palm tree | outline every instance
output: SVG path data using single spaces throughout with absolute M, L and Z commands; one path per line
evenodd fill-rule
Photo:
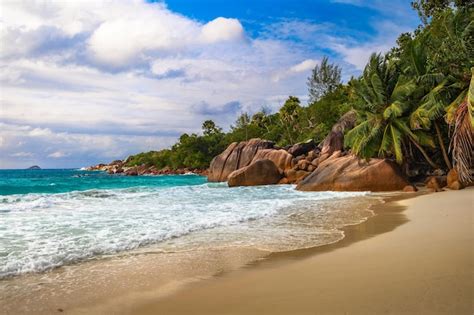
M 417 80 L 418 86 L 424 88 L 424 93 L 419 106 L 410 116 L 411 128 L 429 129 L 433 122 L 446 165 L 451 169 L 453 163 L 462 181 L 467 182 L 472 182 L 472 151 L 473 146 L 472 125 L 472 104 L 469 100 L 470 90 L 473 86 L 471 69 L 474 65 L 474 9 L 468 8 L 455 11 L 447 10 L 433 21 L 429 30 L 412 41 L 409 51 L 410 58 L 404 58 L 411 61 L 410 67 Z M 439 125 L 444 119 L 454 131 L 450 141 L 450 150 L 453 156 L 451 162 L 445 149 Z
M 402 60 L 404 64 L 403 68 L 403 72 L 405 76 L 414 78 L 416 85 L 416 89 L 413 94 L 414 100 L 424 99 L 432 91 L 444 80 L 444 75 L 439 72 L 435 72 L 430 65 L 428 61 L 428 54 L 426 48 L 429 41 L 429 33 L 425 32 L 412 39 L 407 42 L 405 51 Z M 443 137 L 439 125 L 440 115 L 438 106 L 426 106 L 427 102 L 421 106 L 418 106 L 410 115 L 410 126 L 412 130 L 426 129 L 430 130 L 433 124 L 434 126 L 436 135 L 446 166 L 451 169 L 452 165 L 448 156 Z M 429 99 L 430 104 L 438 104 L 438 99 Z
M 394 156 L 396 161 L 401 164 L 404 159 L 404 153 L 403 146 L 404 142 L 409 141 L 417 147 L 430 165 L 435 168 L 437 166 L 430 158 L 421 145 L 433 146 L 433 141 L 427 134 L 421 131 L 413 132 L 408 126 L 408 119 L 406 115 L 411 106 L 410 97 L 416 87 L 415 81 L 403 78 L 398 66 L 392 61 L 378 54 L 373 54 L 363 73 L 362 78 L 351 83 L 356 93 L 362 101 L 358 112 L 364 120 L 348 133 L 346 139 L 346 144 L 352 148 L 353 153 L 365 158 L 369 158 L 377 155 L 381 157 Z

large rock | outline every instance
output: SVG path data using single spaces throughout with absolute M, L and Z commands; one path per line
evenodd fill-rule
M 351 155 L 336 157 L 337 155 L 330 157 L 319 164 L 318 168 L 302 181 L 297 187 L 298 190 L 305 191 L 391 191 L 403 189 L 408 183 L 401 174 L 397 164 L 388 160 L 380 159 L 361 160 L 355 156 Z
M 332 127 L 332 129 L 321 144 L 321 155 L 327 154 L 330 156 L 333 152 L 338 151 L 342 151 L 344 147 L 344 132 L 346 129 L 349 130 L 353 128 L 355 124 L 357 116 L 355 111 L 349 111 L 341 117 L 337 123 Z
M 273 149 L 262 149 L 264 150 L 259 150 L 255 155 L 253 159 L 252 163 L 258 160 L 265 159 L 271 160 L 277 167 L 283 171 L 287 169 L 289 169 L 293 166 L 292 163 L 293 156 L 286 151 L 282 149 L 277 150 Z
M 304 178 L 310 174 L 311 173 L 306 171 L 300 170 L 290 169 L 286 171 L 285 170 L 284 174 L 288 181 L 288 183 L 295 184 L 293 183 L 298 183 L 304 179 Z
M 248 186 L 265 185 L 276 184 L 281 180 L 282 176 L 279 169 L 273 162 L 267 159 L 262 159 L 254 162 L 247 166 L 233 172 L 228 176 L 228 183 L 229 187 L 242 186 Z
M 305 142 L 299 143 L 298 143 L 294 145 L 288 149 L 288 153 L 289 153 L 295 157 L 302 155 L 306 155 L 309 151 L 311 151 L 316 148 L 316 145 L 312 139 L 309 140 Z
M 463 185 L 459 179 L 458 172 L 454 168 L 450 170 L 447 175 L 447 184 L 448 188 L 455 190 L 458 190 L 464 188 Z
M 426 181 L 426 186 L 427 188 L 432 190 L 433 191 L 441 191 L 442 189 L 443 188 L 447 186 L 447 176 L 430 176 Z
M 237 170 L 250 164 L 259 150 L 274 148 L 274 143 L 270 141 L 258 139 L 252 139 L 248 141 L 238 143 L 236 142 L 232 143 L 224 152 L 213 158 L 209 168 L 208 180 L 212 182 L 227 181 L 229 174 L 236 170 Z
M 344 133 L 341 131 L 336 131 L 332 130 L 326 137 L 323 143 L 321 151 L 321 156 L 325 155 L 329 156 L 334 152 L 343 150 L 344 146 Z

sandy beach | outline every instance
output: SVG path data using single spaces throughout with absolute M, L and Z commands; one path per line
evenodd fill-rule
M 207 252 L 206 259 L 193 252 L 184 252 L 176 256 L 163 257 L 156 254 L 134 255 L 74 265 L 43 274 L 37 274 L 4 282 L 1 313 L 10 314 L 26 313 L 49 314 L 58 312 L 70 314 L 401 314 L 472 314 L 474 295 L 474 230 L 473 226 L 474 192 L 473 188 L 460 191 L 448 191 L 432 194 L 401 194 L 385 195 L 386 203 L 372 206 L 376 215 L 361 223 L 343 228 L 345 237 L 338 242 L 313 248 L 272 253 L 230 248 Z M 32 289 L 14 291 L 21 287 Z
M 258 264 L 191 285 L 168 296 L 151 302 L 121 310 L 136 314 L 382 314 L 472 314 L 474 297 L 474 231 L 473 227 L 474 189 L 466 189 L 461 191 L 449 191 L 421 196 L 384 205 L 386 209 L 367 222 L 353 227 L 344 241 L 309 252 L 304 252 L 282 255 Z

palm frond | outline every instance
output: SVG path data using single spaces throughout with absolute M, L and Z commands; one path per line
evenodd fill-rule
M 469 183 L 473 182 L 473 151 L 474 147 L 473 138 L 473 118 L 472 114 L 474 103 L 474 68 L 472 67 L 471 72 L 472 73 L 469 88 L 463 101 L 457 108 L 453 118 L 454 122 L 454 130 L 450 145 L 450 150 L 453 156 L 454 166 L 458 173 L 460 180 L 464 183 Z M 452 104 L 453 108 L 456 105 Z
M 390 126 L 390 131 L 392 139 L 392 143 L 393 153 L 397 162 L 397 163 L 401 164 L 403 161 L 403 155 L 401 147 L 402 135 L 402 134 L 398 128 L 396 128 L 392 123 Z

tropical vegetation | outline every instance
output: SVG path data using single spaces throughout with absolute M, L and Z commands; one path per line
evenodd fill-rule
M 471 1 L 419 0 L 411 4 L 419 13 L 422 23 L 414 32 L 401 34 L 395 47 L 385 55 L 373 54 L 360 77 L 353 78 L 346 84 L 341 83 L 341 69 L 326 58 L 313 70 L 308 80 L 309 104 L 302 104 L 296 96 L 290 96 L 278 111 L 273 113 L 265 107 L 252 113 L 242 113 L 226 133 L 209 120 L 203 123 L 202 134 L 183 134 L 177 143 L 169 149 L 138 154 L 127 158 L 127 165 L 154 165 L 160 168 L 207 168 L 212 158 L 224 150 L 231 142 L 242 141 L 257 137 L 271 140 L 281 147 L 312 139 L 320 143 L 342 115 L 350 110 L 355 110 L 358 116 L 356 127 L 346 133 L 345 146 L 362 158 L 379 157 L 393 159 L 402 166 L 407 175 L 414 176 L 423 171 L 438 169 L 448 170 L 455 168 L 463 182 L 472 182 L 473 147 L 474 57 L 474 9 Z

